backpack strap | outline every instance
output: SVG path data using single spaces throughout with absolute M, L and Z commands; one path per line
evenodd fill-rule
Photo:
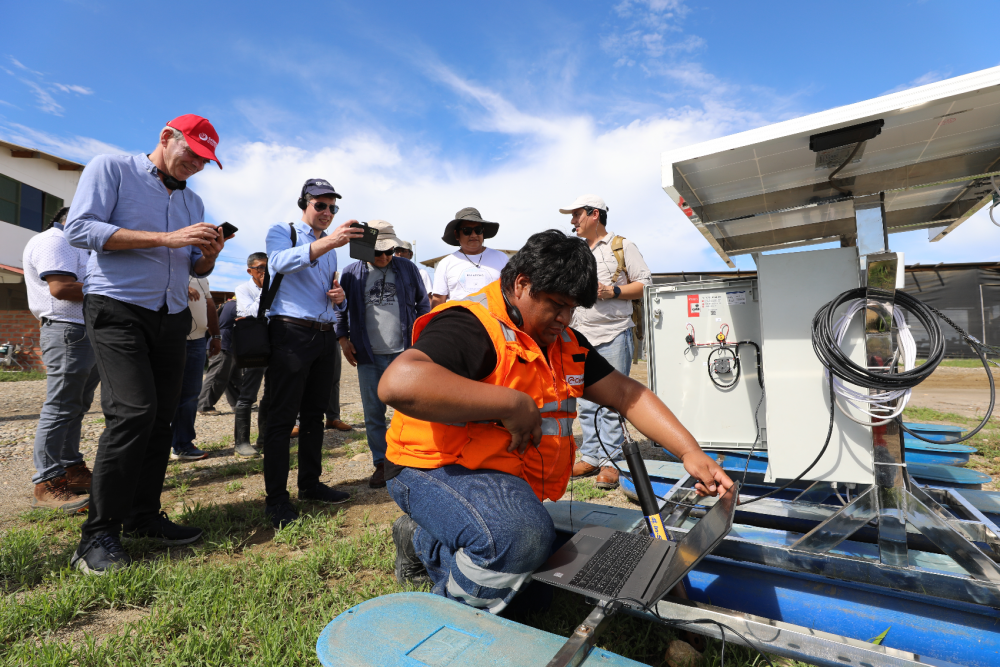
M 624 237 L 617 235 L 611 239 L 611 248 L 614 256 L 617 262 L 617 269 L 611 278 L 611 284 L 614 285 L 621 274 L 624 272 L 628 283 L 629 279 L 625 261 L 623 245 Z
M 262 319 L 265 313 L 271 306 L 282 281 L 283 274 L 279 273 L 275 277 L 273 284 L 270 281 L 270 277 L 269 270 L 265 270 L 264 282 L 262 288 L 262 293 L 259 305 L 257 317 Z M 297 234 L 293 223 L 288 223 L 290 230 L 290 238 L 292 247 L 297 246 Z

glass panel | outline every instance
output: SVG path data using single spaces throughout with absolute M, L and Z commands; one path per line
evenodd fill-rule
M 36 188 L 22 183 L 21 188 L 20 215 L 19 223 L 21 227 L 25 228 L 38 232 L 42 232 L 42 226 L 44 207 L 44 192 Z
M 18 210 L 17 205 L 11 202 L 0 199 L 0 221 L 2 221 L 14 225 L 18 225 L 18 218 L 17 214 Z
M 13 203 L 16 205 L 18 202 L 18 190 L 19 182 L 1 174 L 0 175 L 0 200 L 5 200 Z M 6 221 L 16 225 L 16 220 L 5 219 Z
M 63 200 L 50 194 L 45 193 L 44 197 L 45 203 L 43 222 L 43 231 L 51 227 L 52 220 L 59 211 L 64 205 Z

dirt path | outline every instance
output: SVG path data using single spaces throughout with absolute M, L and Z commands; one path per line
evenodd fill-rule
M 263 502 L 263 478 L 247 461 L 235 458 L 231 444 L 233 417 L 224 399 L 217 406 L 224 414 L 214 417 L 198 416 L 196 424 L 198 446 L 215 446 L 208 459 L 191 463 L 172 462 L 168 468 L 167 485 L 162 497 L 163 508 L 172 514 L 187 504 L 211 504 L 250 500 Z M 45 395 L 45 381 L 0 383 L 0 528 L 30 507 L 33 439 L 39 410 Z M 399 511 L 384 490 L 368 489 L 367 479 L 372 470 L 370 454 L 365 446 L 362 412 L 356 370 L 345 364 L 341 387 L 343 419 L 355 427 L 353 432 L 326 431 L 324 446 L 327 451 L 322 481 L 354 493 L 353 506 L 390 522 Z M 982 369 L 940 368 L 915 393 L 910 405 L 970 416 L 981 416 L 988 402 L 988 384 Z M 103 416 L 99 411 L 99 393 L 91 412 L 85 417 L 82 448 L 87 461 L 92 463 L 98 439 L 103 429 Z M 599 501 L 624 507 L 630 503 L 618 489 Z M 646 382 L 646 365 L 640 362 L 633 368 L 632 377 L 641 382 Z M 666 458 L 646 441 L 642 443 L 646 458 Z M 295 478 L 293 470 L 289 478 L 289 489 L 295 489 Z M 577 421 L 573 429 L 579 437 L 580 427 Z

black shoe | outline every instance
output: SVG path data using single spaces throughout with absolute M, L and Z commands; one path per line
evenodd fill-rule
M 293 504 L 289 500 L 276 505 L 270 505 L 265 507 L 265 513 L 270 519 L 274 528 L 278 529 L 282 528 L 295 521 L 298 520 L 299 516 Z
M 299 499 L 326 503 L 331 504 L 338 504 L 346 502 L 351 498 L 350 494 L 332 489 L 321 482 L 309 489 L 299 489 Z
M 100 533 L 86 542 L 82 542 L 72 557 L 70 565 L 87 574 L 102 575 L 110 571 L 128 567 L 132 561 L 130 557 L 124 550 L 118 537 L 109 533 Z
M 396 548 L 395 569 L 395 577 L 398 583 L 403 584 L 408 581 L 417 587 L 431 581 L 424 564 L 420 560 L 413 545 L 413 537 L 417 524 L 409 515 L 404 514 L 394 522 L 392 532 L 393 540 Z
M 203 535 L 202 529 L 179 525 L 170 521 L 166 513 L 162 511 L 159 514 L 142 526 L 125 533 L 125 537 L 132 538 L 147 537 L 158 541 L 165 546 L 176 546 L 188 544 L 198 541 Z

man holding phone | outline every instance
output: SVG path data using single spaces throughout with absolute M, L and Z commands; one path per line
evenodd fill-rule
M 132 156 L 99 155 L 83 171 L 64 231 L 70 245 L 92 251 L 84 287 L 84 317 L 101 379 L 101 398 L 107 426 L 101 435 L 94 465 L 89 516 L 83 526 L 81 542 L 70 564 L 85 572 L 99 574 L 128 566 L 131 560 L 119 541 L 122 530 L 131 536 L 147 537 L 171 546 L 191 543 L 201 538 L 202 530 L 172 523 L 160 509 L 160 498 L 171 446 L 171 424 L 181 391 L 191 314 L 188 305 L 188 276 L 203 277 L 211 273 L 225 240 L 217 225 L 206 223 L 202 199 L 186 187 L 188 180 L 217 158 L 218 133 L 207 119 L 189 114 L 171 120 L 161 129 L 154 152 Z
M 330 394 L 335 354 L 339 354 L 334 326 L 334 312 L 343 308 L 345 294 L 336 279 L 337 259 L 334 250 L 363 235 L 352 219 L 326 233 L 339 209 L 336 202 L 341 196 L 325 179 L 309 179 L 304 184 L 297 203 L 302 212 L 300 222 L 272 224 L 266 238 L 269 273 L 284 276 L 269 310 L 269 331 L 271 355 L 266 373 L 263 403 L 269 407 L 263 442 L 266 512 L 275 527 L 282 527 L 299 518 L 287 489 L 290 436 L 297 414 L 299 418 L 298 479 L 299 499 L 330 503 L 344 503 L 351 496 L 328 487 L 321 482 L 324 414 Z

